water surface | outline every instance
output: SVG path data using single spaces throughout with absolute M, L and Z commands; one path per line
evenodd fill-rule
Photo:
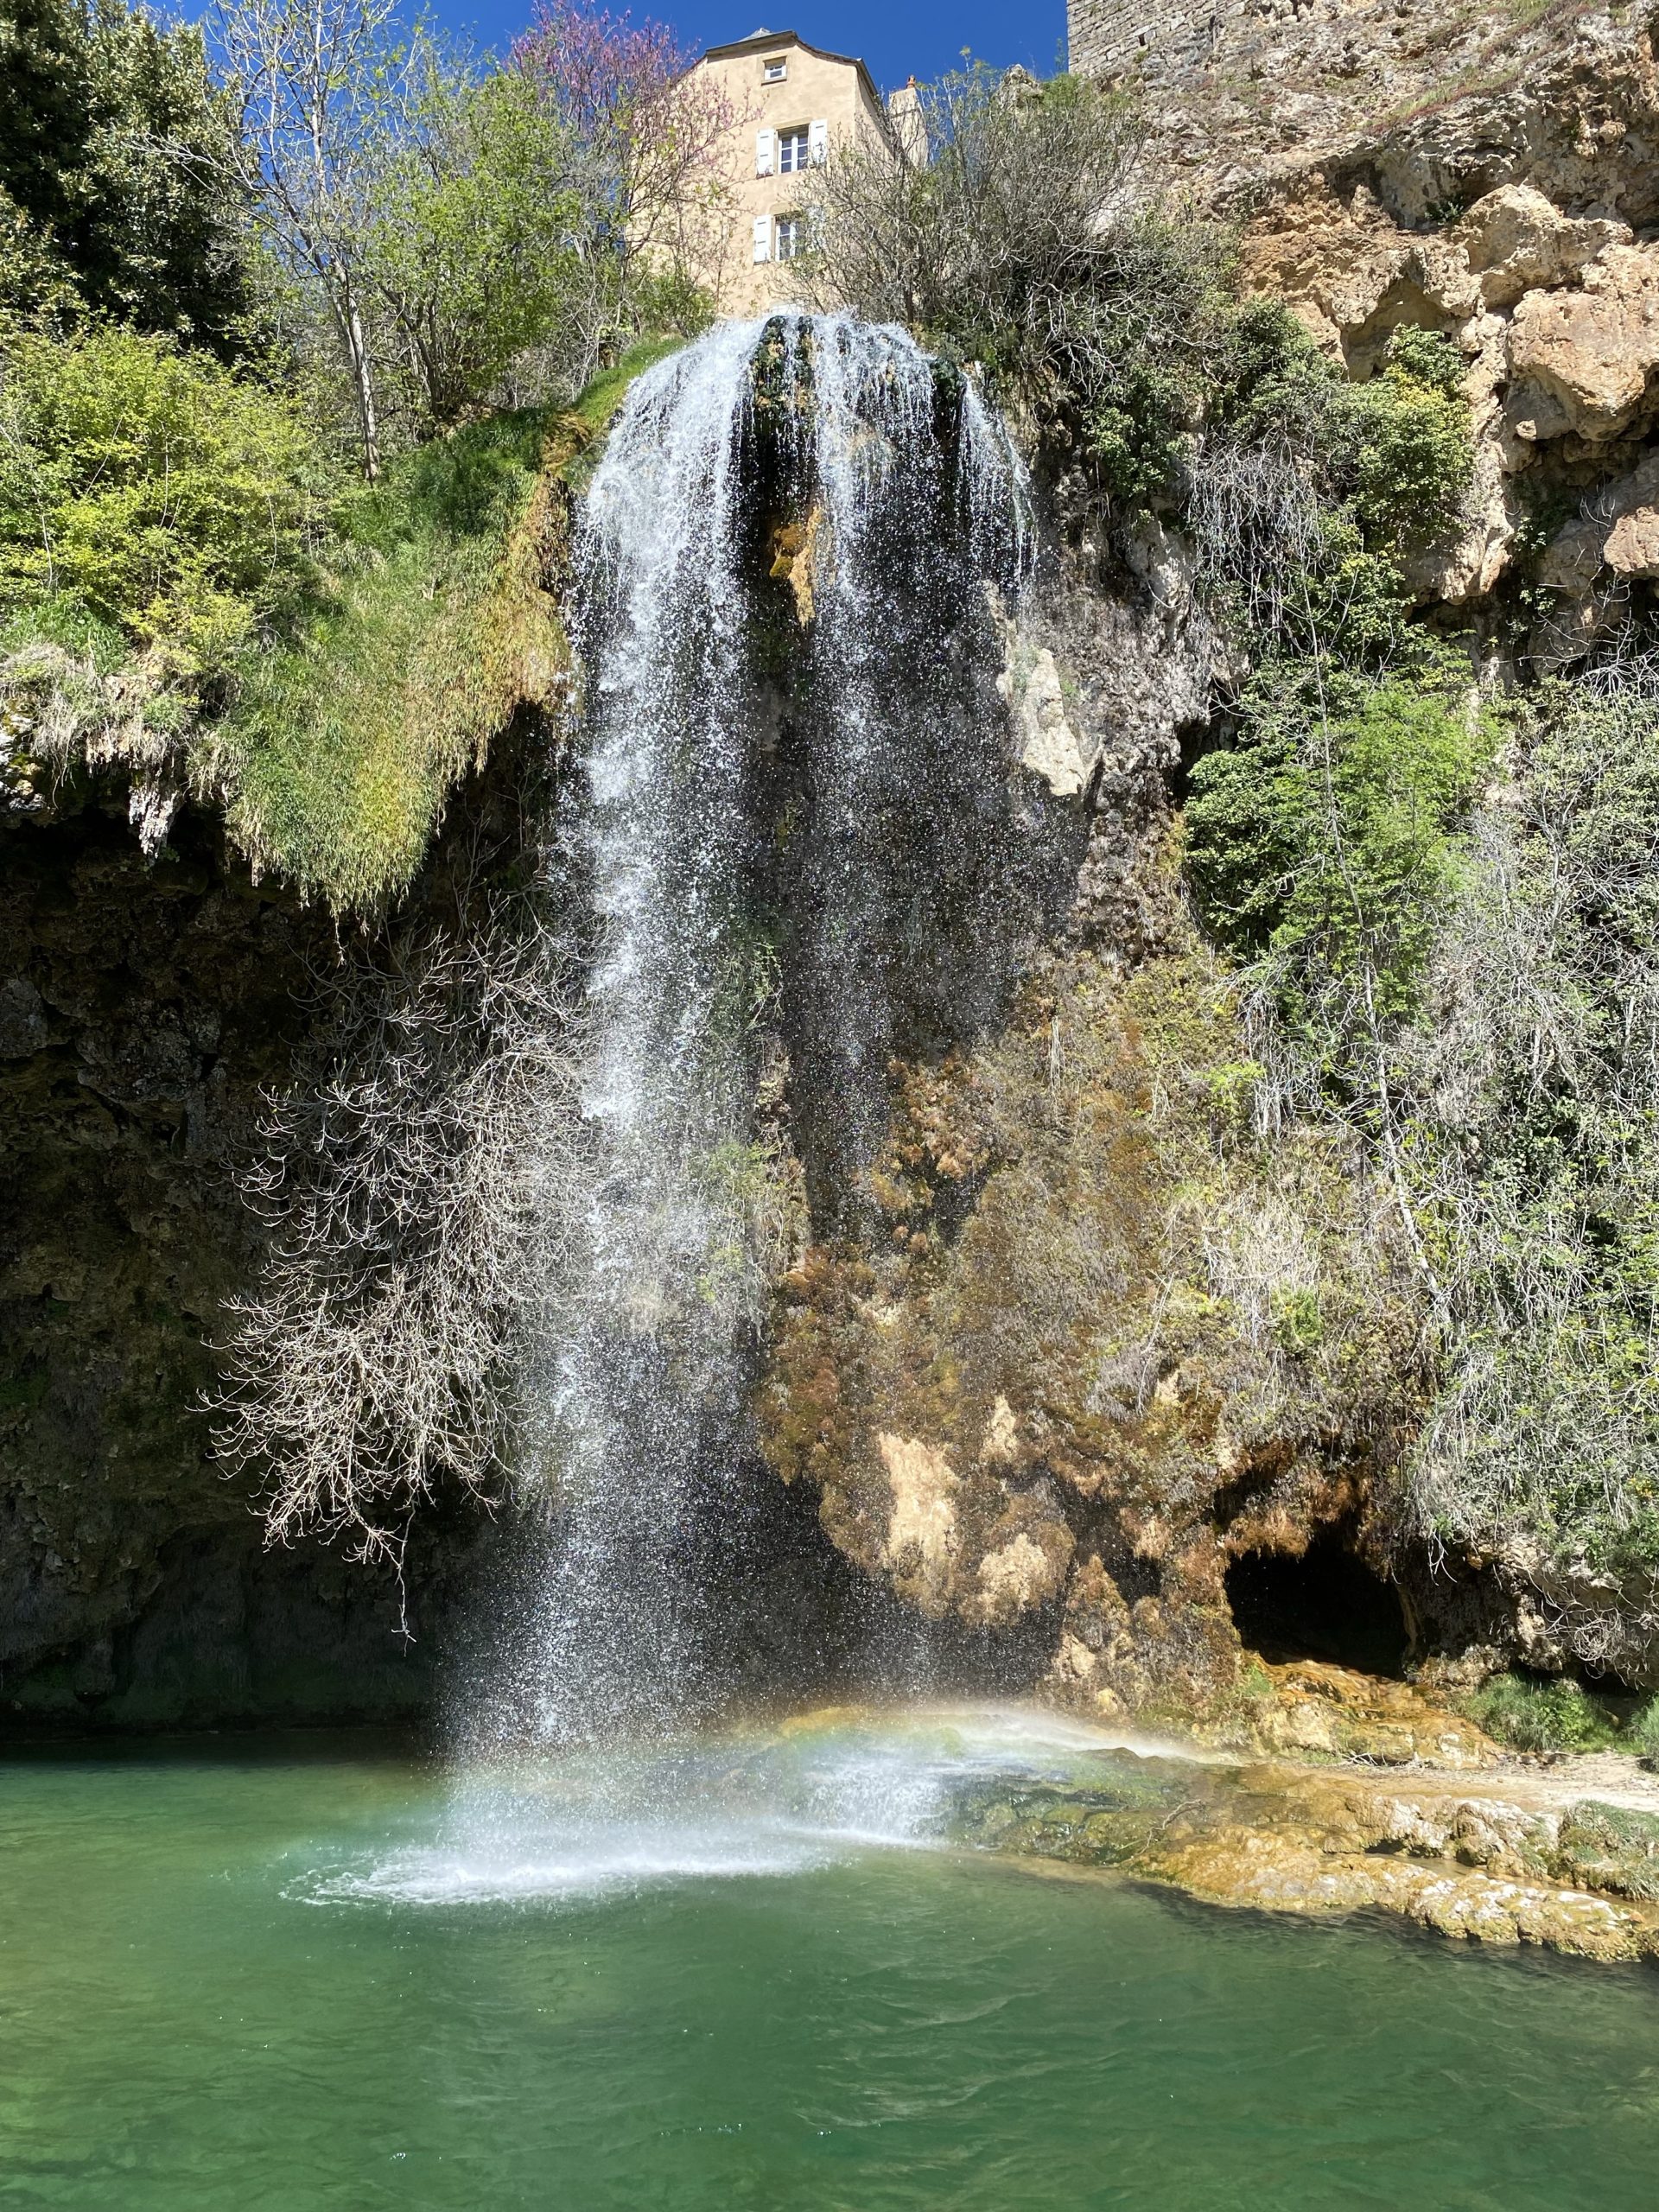
M 311 2212 L 311 2207 L 563 2211 L 1049 2212 L 1130 2205 L 1142 2212 L 1650 2207 L 1659 2171 L 1659 1975 L 1456 1948 L 1371 1923 L 1314 1926 L 1219 1912 L 1106 1879 L 1048 1877 L 928 1843 L 926 1771 L 954 1758 L 1072 1757 L 1065 1742 L 1025 1755 L 995 1732 L 918 1756 L 914 1730 L 854 1751 L 699 1745 L 674 1766 L 681 1808 L 550 1763 L 454 1783 L 438 1768 L 374 1746 L 287 1744 L 17 1758 L 0 1766 L 0 2202 L 96 2212 Z

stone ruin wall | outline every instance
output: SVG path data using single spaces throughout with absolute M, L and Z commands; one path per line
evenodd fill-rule
M 1187 72 L 1208 69 L 1235 35 L 1254 29 L 1274 32 L 1313 15 L 1328 19 L 1348 12 L 1348 0 L 1211 0 L 1211 4 L 1157 6 L 1153 0 L 1067 0 L 1068 67 L 1077 74 L 1114 79 L 1135 73 L 1153 81 L 1176 79 Z
M 1206 65 L 1218 39 L 1224 17 L 1244 14 L 1243 0 L 1217 0 L 1217 4 L 1187 10 L 1152 6 L 1147 0 L 1067 0 L 1068 65 L 1074 73 L 1092 77 L 1117 77 L 1135 70 L 1158 77 Z

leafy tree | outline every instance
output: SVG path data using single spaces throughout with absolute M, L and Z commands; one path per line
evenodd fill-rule
M 230 117 L 209 76 L 200 35 L 192 28 L 162 26 L 143 9 L 117 0 L 0 0 L 0 217 L 30 255 L 7 287 L 17 304 L 32 296 L 66 305 L 67 296 L 50 272 L 60 264 L 86 305 L 145 327 L 208 340 L 223 353 L 233 349 L 251 307 L 241 255 L 238 207 L 227 178 Z
M 567 320 L 585 326 L 578 304 L 594 264 L 573 134 L 542 99 L 533 81 L 518 70 L 481 75 L 449 65 L 423 44 L 404 132 L 373 185 L 363 256 L 364 272 L 382 311 L 391 372 L 408 391 L 414 417 L 424 433 L 450 426 L 499 391 L 513 362 L 531 348 L 556 344 Z
M 751 118 L 707 73 L 694 72 L 695 55 L 664 23 L 613 13 L 593 0 L 538 0 L 532 30 L 514 48 L 512 62 L 533 84 L 578 156 L 571 172 L 584 200 L 586 227 L 594 245 L 594 267 L 616 280 L 611 312 L 624 332 L 653 321 L 688 327 L 708 309 L 696 290 L 695 273 L 709 265 L 717 242 L 725 233 L 731 195 L 722 159 L 729 137 Z
M 708 117 L 694 145 L 680 127 L 699 103 L 681 100 L 671 70 L 678 53 L 666 33 L 575 3 L 557 10 L 500 71 L 446 48 L 423 21 L 405 30 L 396 0 L 216 0 L 215 39 L 236 94 L 241 175 L 262 238 L 299 300 L 313 302 L 346 369 L 364 474 L 372 481 L 381 469 L 389 408 L 424 436 L 493 402 L 542 397 L 548 381 L 575 389 L 639 319 L 636 306 L 662 304 L 661 283 L 638 284 L 632 274 L 671 202 L 711 155 L 715 134 Z M 543 389 L 513 386 L 511 372 L 534 355 Z
M 409 48 L 398 34 L 397 0 L 218 0 L 212 18 L 213 41 L 226 71 L 238 120 L 232 146 L 241 183 L 264 245 L 288 277 L 319 302 L 338 342 L 350 383 L 363 471 L 372 481 L 380 470 L 382 440 L 378 379 L 368 323 L 370 288 L 365 265 L 372 191 L 387 157 L 388 139 L 397 137 L 410 87 Z

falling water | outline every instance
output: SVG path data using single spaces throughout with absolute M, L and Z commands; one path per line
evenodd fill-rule
M 730 1670 L 719 1569 L 745 1515 L 743 1401 L 769 1277 L 803 1205 L 783 1101 L 790 1100 L 815 1216 L 844 1212 L 880 1118 L 885 1064 L 907 1023 L 938 1026 L 949 990 L 958 1021 L 995 988 L 1017 834 L 1003 728 L 995 711 L 986 583 L 1014 589 L 1025 563 L 1025 485 L 1009 445 L 968 382 L 948 378 L 899 330 L 793 316 L 721 327 L 635 383 L 587 493 L 580 535 L 588 696 L 579 770 L 568 778 L 551 837 L 553 880 L 581 911 L 588 1040 L 580 1155 L 548 1162 L 549 1204 L 563 1211 L 567 1259 L 524 1377 L 531 1452 L 542 1474 L 528 1586 L 491 1723 L 495 1731 L 568 1743 L 671 1731 L 716 1705 Z M 976 899 L 984 910 L 961 973 L 946 976 L 944 948 Z

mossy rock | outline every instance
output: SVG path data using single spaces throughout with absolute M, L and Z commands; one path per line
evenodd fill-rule
M 1638 1900 L 1659 1900 L 1659 1816 L 1598 1801 L 1575 1806 L 1562 1827 L 1557 1873 L 1584 1886 Z
M 958 1841 L 1007 1853 L 1086 1865 L 1124 1865 L 1139 1857 L 1176 1796 L 1175 1777 L 1160 1773 L 1116 1770 L 1085 1783 L 1039 1784 L 1010 1791 L 1005 1779 L 976 1789 L 971 1785 L 957 1797 L 949 1821 L 950 1834 Z

